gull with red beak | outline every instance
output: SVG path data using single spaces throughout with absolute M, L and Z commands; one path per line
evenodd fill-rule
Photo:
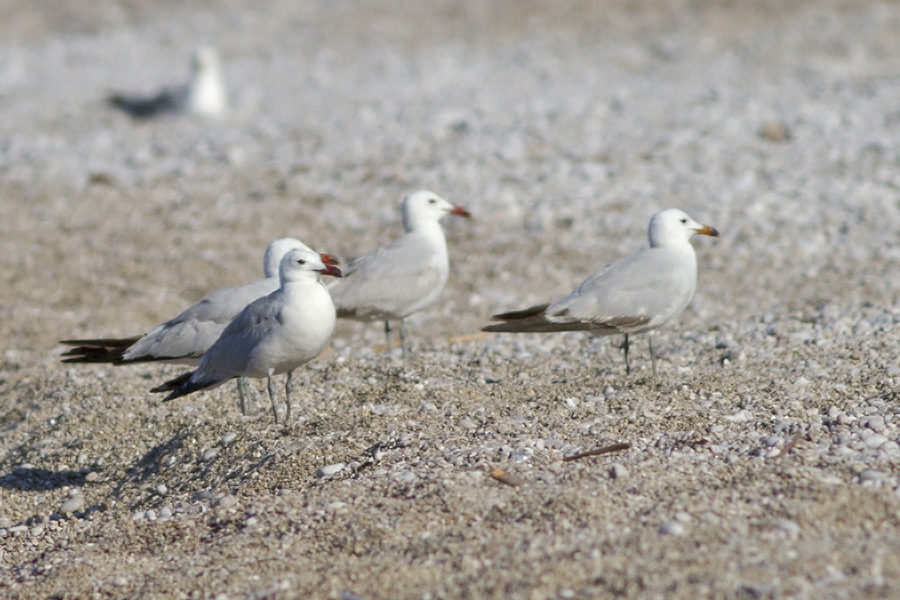
M 627 374 L 631 371 L 628 356 L 630 333 L 650 332 L 669 322 L 683 310 L 693 297 L 697 279 L 697 258 L 690 240 L 695 234 L 718 236 L 716 228 L 698 223 L 681 210 L 669 209 L 653 214 L 648 229 L 649 247 L 610 264 L 587 279 L 571 294 L 551 304 L 545 304 L 518 311 L 494 315 L 500 323 L 483 327 L 484 332 L 536 332 L 589 331 L 599 335 L 625 334 L 623 347 Z M 654 377 L 657 372 L 651 337 L 650 353 Z
M 469 218 L 470 214 L 465 208 L 448 202 L 432 192 L 423 190 L 406 196 L 402 205 L 402 215 L 405 234 L 391 243 L 366 253 L 349 264 L 345 271 L 345 278 L 328 286 L 336 307 L 338 317 L 367 322 L 384 321 L 388 348 L 392 348 L 390 320 L 400 320 L 401 349 L 404 356 L 407 352 L 404 318 L 429 306 L 437 300 L 445 286 L 450 271 L 445 237 L 439 222 L 444 215 L 453 214 Z
M 169 392 L 166 401 L 218 385 L 234 377 L 269 378 L 268 391 L 277 423 L 278 412 L 271 376 L 287 372 L 285 388 L 286 402 L 286 420 L 290 421 L 292 382 L 293 370 L 317 357 L 329 343 L 335 323 L 335 308 L 328 291 L 319 275 L 342 277 L 340 269 L 332 264 L 330 255 L 322 255 L 307 249 L 295 249 L 286 254 L 279 265 L 280 288 L 248 305 L 229 323 L 219 337 L 200 359 L 198 368 L 152 389 L 153 392 Z
M 250 303 L 279 289 L 279 268 L 281 260 L 291 249 L 311 249 L 298 239 L 286 237 L 274 240 L 266 249 L 264 257 L 264 278 L 236 287 L 221 288 L 212 292 L 173 318 L 155 327 L 145 334 L 124 338 L 69 339 L 59 343 L 75 347 L 62 354 L 64 363 L 109 363 L 117 366 L 147 362 L 167 362 L 197 366 L 200 358 L 218 338 L 231 320 Z M 242 414 L 248 414 L 249 383 L 241 377 L 238 384 Z M 326 265 L 339 265 L 340 261 L 329 255 L 321 255 Z

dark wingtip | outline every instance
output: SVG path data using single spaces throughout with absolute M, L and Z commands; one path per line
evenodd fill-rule
M 191 392 L 187 390 L 187 384 L 195 371 L 189 371 L 177 377 L 167 381 L 149 390 L 153 393 L 159 393 L 172 392 L 162 401 L 168 401 Z
M 549 306 L 549 304 L 540 304 L 524 309 L 491 315 L 493 320 L 504 321 L 516 320 L 528 318 L 536 316 L 544 312 Z

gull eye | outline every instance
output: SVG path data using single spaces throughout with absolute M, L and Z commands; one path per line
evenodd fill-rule
M 297 262 L 297 264 L 301 265 L 305 265 L 306 263 L 307 262 L 303 259 L 298 259 Z
M 434 204 L 436 203 L 436 199 L 434 198 L 430 198 L 429 201 L 430 204 Z
M 683 224 L 687 224 L 687 220 L 686 218 L 682 218 L 681 220 L 680 218 L 680 222 Z

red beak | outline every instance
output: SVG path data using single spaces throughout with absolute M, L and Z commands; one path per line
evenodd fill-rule
M 707 225 L 702 225 L 704 227 L 694 230 L 699 234 L 707 235 L 713 237 L 718 237 L 719 235 L 717 229 L 711 226 Z
M 324 268 L 315 270 L 317 272 L 323 275 L 328 275 L 340 278 L 344 277 L 341 271 L 338 267 L 332 265 L 328 265 Z
M 471 213 L 465 208 L 459 205 L 455 205 L 449 212 L 453 214 L 468 218 L 472 217 Z
M 337 266 L 341 265 L 340 260 L 336 257 L 329 254 L 319 253 L 320 258 L 325 265 Z

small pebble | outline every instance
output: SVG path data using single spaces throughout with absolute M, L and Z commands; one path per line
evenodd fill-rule
M 769 142 L 776 143 L 784 143 L 790 141 L 792 134 L 789 128 L 782 122 L 772 120 L 764 122 L 760 127 L 758 134 L 761 138 Z
M 345 468 L 345 463 L 341 462 L 328 465 L 317 469 L 315 473 L 315 477 L 320 478 L 327 477 L 331 477 L 335 475 Z
M 865 427 L 879 433 L 885 429 L 885 421 L 884 417 L 880 416 L 873 416 L 865 419 L 864 424 Z
M 482 382 L 489 384 L 500 383 L 501 379 L 494 375 L 494 373 L 488 370 L 483 370 L 481 376 Z
M 860 482 L 875 481 L 879 481 L 885 479 L 886 475 L 884 472 L 875 470 L 867 469 L 859 472 L 857 476 Z
M 405 470 L 393 476 L 392 479 L 397 482 L 403 484 L 410 484 L 416 481 L 417 477 L 415 473 L 409 470 Z
M 530 457 L 527 453 L 519 451 L 511 453 L 509 457 L 511 462 L 516 464 L 520 464 L 528 461 Z
M 231 494 L 226 494 L 214 501 L 212 504 L 214 507 L 225 508 L 231 508 L 237 504 L 237 500 L 235 496 Z
M 79 494 L 72 497 L 61 505 L 58 512 L 63 515 L 67 515 L 84 510 L 85 502 L 83 495 Z
M 684 525 L 683 525 L 677 521 L 670 521 L 661 524 L 658 530 L 660 534 L 665 535 L 681 536 L 685 534 L 686 531 Z
M 787 519 L 782 519 L 777 522 L 776 527 L 782 531 L 792 536 L 795 536 L 800 533 L 801 529 L 799 525 L 795 521 Z
M 201 458 L 204 461 L 210 461 L 218 455 L 218 450 L 214 448 L 211 448 L 206 450 L 202 453 Z
M 465 429 L 470 430 L 477 428 L 477 424 L 471 419 L 467 417 L 461 417 L 458 422 L 459 426 Z
M 625 479 L 629 477 L 630 473 L 628 469 L 623 465 L 619 463 L 614 463 L 610 465 L 609 471 L 609 475 L 611 479 Z
M 231 443 L 237 438 L 237 434 L 233 432 L 225 435 L 221 438 L 220 443 L 223 445 L 227 445 Z
M 875 433 L 865 438 L 865 445 L 869 448 L 879 448 L 888 441 L 886 437 L 880 434 Z

